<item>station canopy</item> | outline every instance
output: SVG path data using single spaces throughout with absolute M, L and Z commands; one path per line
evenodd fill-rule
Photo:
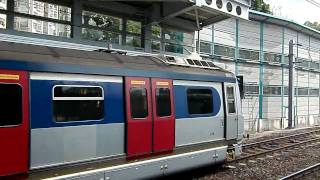
M 84 2 L 94 5 L 98 8 L 102 7 L 115 14 L 126 15 L 131 18 L 146 20 L 147 24 L 159 24 L 164 27 L 169 27 L 178 30 L 188 32 L 193 32 L 211 24 L 221 21 L 230 17 L 234 17 L 248 20 L 249 12 L 249 8 L 251 5 L 251 0 L 155 0 L 137 1 L 131 0 L 127 1 L 109 0 L 87 0 Z

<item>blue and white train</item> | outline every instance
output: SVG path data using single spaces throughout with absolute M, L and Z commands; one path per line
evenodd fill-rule
M 233 159 L 240 155 L 243 130 L 243 118 L 240 105 L 240 94 L 236 78 L 233 74 L 215 66 L 211 61 L 166 56 L 152 57 L 137 57 L 101 52 L 92 52 L 1 42 L 0 47 L 0 166 L 0 176 L 27 174 L 31 178 L 55 177 L 61 179 L 84 177 L 108 179 L 124 179 L 147 178 L 164 175 L 211 164 L 222 163 L 227 160 Z

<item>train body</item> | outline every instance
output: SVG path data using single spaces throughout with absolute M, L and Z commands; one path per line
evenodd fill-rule
M 98 52 L 90 52 L 1 42 L 0 47 L 0 109 L 0 176 L 4 176 L 22 173 L 26 173 L 49 168 L 65 169 L 78 164 L 101 162 L 106 163 L 105 167 L 91 172 L 95 175 L 117 179 L 129 179 L 159 176 L 210 164 L 222 163 L 227 159 L 240 155 L 243 130 L 243 118 L 241 113 L 239 89 L 234 75 L 218 68 L 204 68 L 173 65 L 154 57 L 136 57 Z M 67 179 L 73 175 L 60 176 Z

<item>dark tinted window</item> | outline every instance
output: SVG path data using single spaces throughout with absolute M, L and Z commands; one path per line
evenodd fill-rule
M 156 102 L 157 116 L 162 117 L 166 116 L 170 116 L 171 114 L 171 107 L 170 90 L 167 88 L 157 88 L 156 91 Z
M 54 93 L 55 97 L 103 97 L 101 88 L 99 87 L 83 87 L 65 86 L 58 86 L 54 88 Z
M 228 109 L 228 113 L 234 113 L 236 112 L 235 107 L 235 103 L 234 88 L 232 87 L 227 87 L 227 99 Z
M 0 126 L 3 126 L 18 125 L 22 123 L 22 87 L 16 84 L 0 84 Z
M 147 96 L 147 92 L 145 88 L 131 88 L 130 91 L 130 95 L 131 113 L 131 117 L 134 118 L 146 118 L 148 115 L 148 105 Z
M 55 120 L 58 122 L 82 121 L 91 120 L 99 120 L 103 118 L 104 116 L 104 109 L 103 111 L 104 104 L 103 100 L 54 100 L 53 104 L 54 116 Z
M 56 122 L 61 122 L 82 121 L 95 120 L 99 120 L 103 119 L 104 115 L 104 103 L 103 90 L 101 87 L 75 86 L 54 86 L 53 103 L 53 115 Z
M 208 114 L 213 112 L 213 100 L 212 91 L 209 89 L 189 89 L 187 90 L 187 94 L 188 108 L 189 114 Z

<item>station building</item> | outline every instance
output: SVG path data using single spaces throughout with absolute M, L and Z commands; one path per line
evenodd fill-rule
M 242 109 L 245 119 L 245 130 L 268 130 L 279 129 L 287 127 L 288 67 L 289 40 L 294 40 L 296 45 L 294 49 L 295 59 L 294 84 L 294 125 L 298 127 L 319 124 L 320 106 L 319 90 L 320 86 L 320 32 L 290 20 L 254 11 L 249 12 L 249 21 L 236 18 L 230 18 L 203 28 L 198 36 L 197 32 L 182 32 L 168 26 L 162 26 L 146 23 L 144 19 L 139 18 L 139 9 L 132 9 L 129 2 L 125 10 L 101 1 L 99 5 L 93 1 L 57 1 L 45 0 L 41 1 L 31 0 L 0 0 L 0 41 L 4 41 L 83 50 L 88 51 L 106 48 L 116 49 L 126 51 L 128 55 L 149 55 L 162 53 L 174 56 L 185 56 L 199 48 L 196 44 L 200 44 L 200 53 L 203 58 L 210 60 L 222 67 L 244 77 L 244 98 L 242 102 Z M 138 8 L 143 9 L 151 4 L 145 3 Z

